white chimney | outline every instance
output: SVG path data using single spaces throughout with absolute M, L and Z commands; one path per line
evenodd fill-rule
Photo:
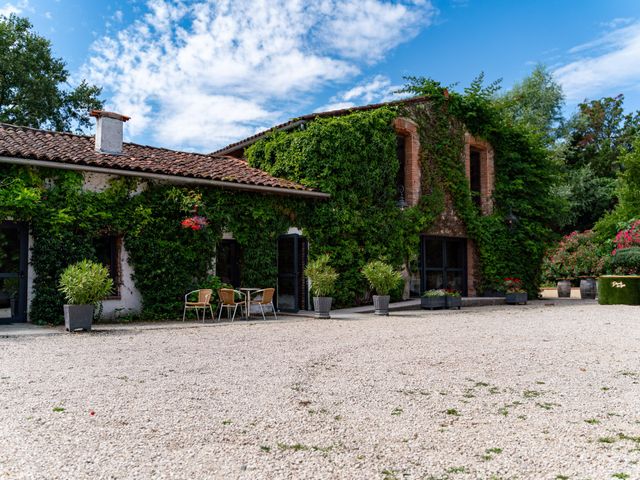
M 102 153 L 115 154 L 121 154 L 123 141 L 123 124 L 131 118 L 117 113 L 98 110 L 91 110 L 90 115 L 97 118 L 97 125 L 95 139 L 95 150 Z

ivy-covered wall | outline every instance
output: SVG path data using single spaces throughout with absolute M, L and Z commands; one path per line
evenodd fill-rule
M 31 262 L 36 275 L 30 318 L 37 323 L 59 323 L 62 319 L 62 298 L 56 287 L 62 268 L 78 259 L 95 257 L 94 239 L 107 234 L 122 236 L 143 302 L 144 318 L 174 318 L 180 314 L 184 292 L 205 284 L 222 232 L 231 231 L 242 249 L 242 284 L 273 286 L 277 281 L 276 240 L 292 226 L 300 227 L 309 240 L 311 258 L 327 252 L 340 275 L 335 295 L 338 307 L 366 302 L 369 290 L 360 270 L 368 260 L 382 258 L 399 267 L 417 255 L 421 233 L 427 232 L 444 208 L 446 198 L 451 198 L 458 216 L 465 222 L 467 233 L 477 247 L 482 289 L 497 289 L 505 277 L 521 277 L 530 295 L 537 295 L 543 251 L 551 233 L 545 222 L 552 210 L 547 194 L 552 184 L 552 168 L 538 139 L 508 123 L 479 86 L 462 94 L 449 93 L 436 83 L 417 84 L 417 93 L 430 95 L 430 101 L 317 119 L 305 124 L 303 129 L 273 133 L 251 146 L 246 152 L 249 163 L 279 177 L 287 178 L 330 194 L 330 200 L 318 201 L 210 188 L 197 189 L 150 183 L 141 187 L 135 179 L 115 178 L 104 191 L 94 192 L 83 189 L 83 177 L 80 173 L 0 165 L 0 218 L 28 221 L 33 239 Z M 407 116 L 419 126 L 422 195 L 417 205 L 400 211 L 397 205 L 396 177 L 399 168 L 393 119 Z M 465 130 L 493 146 L 496 176 L 493 214 L 484 217 L 473 203 L 462 159 Z M 181 227 L 181 221 L 197 212 L 209 220 L 205 229 L 195 231 Z M 511 212 L 518 220 L 510 227 L 504 219 Z
M 340 274 L 336 295 L 338 305 L 356 304 L 366 296 L 366 284 L 359 271 L 367 261 L 382 257 L 399 267 L 418 252 L 420 234 L 427 232 L 444 207 L 447 194 L 452 200 L 456 211 L 467 227 L 467 233 L 477 246 L 481 271 L 481 290 L 499 290 L 505 277 L 520 277 L 530 295 L 537 295 L 540 278 L 540 267 L 545 245 L 552 233 L 545 223 L 553 206 L 549 204 L 548 193 L 553 181 L 551 165 L 538 139 L 506 122 L 487 94 L 477 85 L 463 94 L 450 93 L 435 83 L 426 82 L 416 93 L 430 95 L 430 101 L 352 113 L 344 116 L 318 118 L 298 130 L 273 133 L 249 147 L 245 153 L 250 164 L 273 174 L 315 187 L 332 195 L 329 201 L 302 209 L 298 222 L 309 238 L 311 257 L 328 253 Z M 391 122 L 398 116 L 410 118 L 417 124 L 421 147 L 422 197 L 418 205 L 401 211 L 397 206 L 396 176 L 399 166 L 396 153 L 396 135 Z M 496 175 L 493 214 L 484 216 L 473 203 L 463 160 L 465 130 L 493 146 Z M 516 215 L 517 221 L 509 226 L 505 220 L 508 214 Z
M 105 235 L 121 236 L 133 267 L 135 284 L 143 298 L 143 318 L 175 318 L 181 314 L 184 292 L 204 287 L 223 231 L 231 231 L 243 250 L 242 282 L 253 285 L 276 285 L 276 238 L 285 233 L 295 218 L 295 211 L 300 201 L 279 196 L 245 193 L 236 191 L 204 188 L 198 189 L 152 183 L 141 185 L 135 180 L 115 177 L 104 191 L 94 192 L 83 189 L 83 174 L 73 172 L 2 165 L 0 169 L 0 217 L 29 222 L 33 241 L 31 260 L 35 274 L 30 316 L 34 323 L 61 323 L 63 298 L 57 288 L 58 277 L 66 265 L 85 258 L 96 259 L 94 240 Z M 196 212 L 209 220 L 206 227 L 197 231 L 181 227 L 182 221 Z

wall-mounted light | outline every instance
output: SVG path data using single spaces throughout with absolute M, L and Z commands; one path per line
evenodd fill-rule
M 400 208 L 400 210 L 404 210 L 408 205 L 405 200 L 404 193 L 404 187 L 400 185 L 399 190 L 399 197 L 397 203 L 398 208 Z
M 509 229 L 509 230 L 513 231 L 517 226 L 519 224 L 519 220 L 517 216 L 512 212 L 512 208 L 510 206 L 509 211 L 509 212 L 505 217 L 505 222 Z

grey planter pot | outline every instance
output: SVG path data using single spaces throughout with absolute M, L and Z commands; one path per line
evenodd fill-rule
M 441 296 L 439 297 L 421 297 L 421 308 L 426 309 L 441 309 L 446 307 L 446 296 Z
M 91 331 L 94 311 L 94 305 L 63 305 L 64 312 L 65 324 L 65 329 L 70 332 L 81 329 L 88 331 Z
M 597 283 L 595 278 L 589 277 L 587 278 L 582 278 L 580 281 L 580 294 L 582 299 L 595 299 L 597 295 Z
M 558 297 L 561 298 L 569 298 L 571 295 L 571 282 L 568 280 L 561 280 L 557 282 L 557 287 Z
M 390 295 L 374 295 L 373 298 L 374 309 L 375 309 L 374 313 L 377 315 L 382 315 L 389 316 L 389 309 Z
M 323 319 L 327 319 L 331 318 L 330 313 L 332 301 L 332 297 L 313 297 L 315 314 L 315 318 Z
M 445 298 L 446 300 L 446 307 L 447 309 L 451 309 L 455 308 L 460 309 L 462 305 L 462 301 L 461 297 L 447 295 Z
M 507 304 L 515 305 L 518 304 L 526 304 L 528 300 L 528 295 L 525 291 L 525 293 L 507 293 L 505 297 L 505 300 Z

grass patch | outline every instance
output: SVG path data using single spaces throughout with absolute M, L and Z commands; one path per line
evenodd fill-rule
M 585 419 L 585 423 L 592 425 L 596 425 L 600 423 L 601 422 L 597 419 L 595 418 Z
M 612 478 L 621 479 L 629 479 L 631 475 L 621 472 L 620 473 L 616 473 L 612 474 Z
M 569 477 L 565 475 L 558 474 L 557 476 L 556 474 L 555 480 L 569 480 Z
M 596 440 L 600 443 L 608 444 L 612 444 L 615 443 L 616 439 L 617 438 L 611 437 L 601 437 Z
M 265 445 L 261 445 L 263 446 L 260 446 L 261 451 L 267 452 L 267 453 L 271 451 L 271 447 Z
M 444 412 L 448 415 L 457 416 L 461 416 L 461 415 L 457 410 L 452 408 L 453 409 L 448 409 Z
M 53 407 L 52 410 L 54 412 L 64 412 L 65 410 L 65 408 L 61 407 Z
M 536 398 L 542 395 L 542 392 L 541 392 L 534 390 L 525 390 L 523 393 L 523 397 L 526 398 Z
M 400 407 L 396 407 L 391 413 L 391 415 L 396 416 L 401 415 L 403 413 L 403 409 Z
M 461 473 L 467 473 L 468 471 L 466 467 L 462 466 L 457 466 L 459 467 L 451 467 L 446 470 L 446 473 L 452 474 Z
M 277 445 L 279 449 L 284 450 L 301 451 L 305 451 L 309 450 L 309 447 L 305 445 L 298 443 L 289 445 L 289 444 L 282 443 L 278 442 Z
M 556 403 L 548 402 L 542 402 L 544 403 L 537 402 L 536 405 L 537 406 L 543 409 L 547 410 L 551 410 L 555 407 L 560 405 Z
M 231 420 L 227 419 L 225 420 L 223 420 L 222 423 L 224 425 L 229 425 L 233 422 Z

